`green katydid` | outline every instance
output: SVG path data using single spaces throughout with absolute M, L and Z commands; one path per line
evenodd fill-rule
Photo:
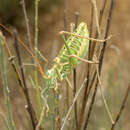
M 84 58 L 85 55 L 88 50 L 89 45 L 89 34 L 86 23 L 81 22 L 83 23 L 80 23 L 76 30 L 72 33 L 74 35 L 70 35 L 70 36 L 66 41 L 65 39 L 63 35 L 62 34 L 65 43 L 58 55 L 53 61 L 53 65 L 51 69 L 50 69 L 45 73 L 46 77 L 45 78 L 44 77 L 46 86 L 50 87 L 54 87 L 57 79 L 61 81 L 66 77 L 68 73 L 71 73 L 73 68 L 77 66 L 80 61 L 80 58 Z M 87 37 L 88 39 L 83 38 L 79 37 L 80 36 Z M 77 36 L 78 34 L 79 36 Z
M 58 79 L 59 80 L 61 81 L 67 77 L 67 74 L 71 73 L 73 68 L 77 67 L 77 66 L 81 60 L 85 62 L 97 64 L 99 62 L 94 61 L 90 61 L 83 59 L 88 50 L 89 46 L 89 42 L 90 40 L 99 42 L 103 42 L 110 39 L 111 37 L 111 36 L 106 39 L 102 40 L 100 40 L 92 38 L 89 37 L 89 33 L 87 28 L 87 24 L 83 22 L 79 24 L 79 25 L 75 31 L 71 33 L 69 32 L 63 31 L 59 32 L 62 34 L 63 39 L 65 43 L 61 50 L 60 51 L 57 57 L 53 59 L 53 64 L 52 68 L 48 70 L 45 74 L 45 79 L 44 77 L 45 83 L 45 85 L 50 88 L 51 86 L 53 89 L 56 83 Z M 67 34 L 71 36 L 66 40 L 63 34 Z

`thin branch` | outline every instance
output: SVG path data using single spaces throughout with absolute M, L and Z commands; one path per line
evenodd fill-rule
M 88 123 L 92 110 L 95 99 L 96 94 L 98 86 L 98 80 L 97 80 L 94 90 L 91 102 L 89 108 L 88 113 L 85 120 L 85 126 L 84 124 L 83 130 L 86 130 L 88 125 Z
M 36 127 L 36 130 L 40 130 L 41 124 L 43 119 L 45 107 L 43 107 L 40 117 L 40 118 Z
M 97 94 L 98 82 L 99 84 L 98 78 L 97 80 L 94 91 L 90 105 L 88 112 L 88 115 L 87 115 L 84 127 L 84 130 L 86 130 L 88 125 L 89 118 L 91 114 L 93 106 L 95 100 L 96 92 Z M 107 38 L 110 26 L 110 24 L 113 8 L 113 1 L 115 0 L 111 0 L 110 8 L 109 11 L 109 15 L 108 16 L 106 29 L 105 38 Z M 101 73 L 102 66 L 104 55 L 105 50 L 106 46 L 106 40 L 103 44 L 103 47 L 100 54 L 99 59 L 99 66 L 98 70 L 99 72 L 99 77 Z
M 82 105 L 79 116 L 79 122 L 78 129 L 80 129 L 83 123 L 83 121 L 85 113 L 85 109 L 87 102 L 87 95 L 90 79 L 90 71 L 91 67 L 90 69 L 91 65 L 89 64 L 87 64 L 87 79 L 86 86 L 84 92 L 82 103 Z M 93 12 L 93 6 L 90 7 L 92 7 L 91 10 L 91 15 L 90 30 L 90 38 L 92 35 L 93 24 L 93 20 L 94 12 L 93 14 L 94 10 Z M 90 62 L 91 58 L 91 52 L 92 42 L 90 39 L 89 44 L 88 55 L 88 59 Z
M 41 127 L 41 123 L 42 123 L 45 109 L 45 107 L 46 106 L 46 109 L 47 109 L 46 112 L 47 114 L 49 111 L 49 107 L 45 98 L 42 93 L 41 91 L 42 98 L 45 104 L 46 105 L 45 106 L 44 106 L 43 106 L 41 114 L 38 122 L 36 128 L 36 130 L 43 130 L 45 129 Z
M 92 5 L 91 8 L 91 16 L 90 29 L 90 37 L 92 37 L 92 35 L 93 31 L 92 33 L 93 28 L 93 24 L 94 14 L 94 9 Z M 91 57 L 92 51 L 91 53 L 92 48 L 91 50 L 93 44 L 92 43 L 91 39 L 89 43 L 89 48 L 88 53 L 89 51 L 88 56 L 88 60 L 91 60 L 92 56 Z M 89 71 L 89 63 L 88 65 L 88 71 Z M 89 80 L 87 81 L 89 82 Z M 89 84 L 90 83 L 88 83 L 88 84 Z M 89 72 L 88 72 L 88 73 L 89 73 Z
M 107 38 L 108 36 L 109 31 L 110 27 L 112 14 L 114 2 L 114 0 L 111 0 L 110 9 L 109 10 L 109 14 L 107 19 L 107 23 L 105 37 L 103 38 Z M 100 58 L 99 60 L 102 62 L 100 62 L 101 64 L 99 66 L 99 73 L 101 70 L 104 56 L 104 54 L 107 42 L 106 41 L 103 43 L 103 47 L 101 51 Z
M 44 73 L 41 65 L 37 58 L 35 57 L 33 53 L 26 45 L 20 38 L 21 37 L 18 37 L 18 41 L 23 48 L 28 52 L 30 56 L 34 59 L 38 66 L 40 73 L 43 79 L 44 78 L 46 77 Z M 8 29 L 8 28 L 1 24 L 0 25 L 5 31 L 7 31 L 13 38 L 13 32 Z
M 64 53 L 64 56 L 73 57 L 83 62 L 89 63 L 92 64 L 99 64 L 99 62 L 97 61 L 90 61 L 79 57 L 75 55 L 65 55 Z
M 35 50 L 37 53 L 42 59 L 47 65 L 48 63 L 48 61 L 40 51 L 40 50 L 37 49 L 39 48 L 35 48 Z
M 68 78 L 69 77 L 64 78 L 66 79 L 66 81 L 71 89 L 73 90 L 73 88 Z
M 4 126 L 5 126 L 7 130 L 10 130 L 7 118 L 6 117 L 1 111 L 0 114 L 0 115 L 4 124 Z
M 105 97 L 103 93 L 102 86 L 99 74 L 98 71 L 99 73 L 98 68 L 96 65 L 97 75 L 99 82 L 99 86 L 101 94 L 101 96 L 103 100 L 103 102 L 104 104 L 109 117 L 112 124 L 114 124 L 114 119 L 113 121 L 112 115 L 107 104 Z
M 101 24 L 102 20 L 102 16 L 103 16 L 106 3 L 106 0 L 104 0 L 104 1 L 100 10 L 99 21 L 99 27 Z M 96 69 L 92 77 L 92 80 L 90 86 L 88 90 L 87 97 L 89 96 L 91 89 L 96 78 Z M 94 53 L 94 49 L 96 44 L 93 44 L 93 47 L 91 49 L 91 53 L 90 57 L 91 58 L 92 58 Z M 96 34 L 95 38 L 99 37 L 98 36 L 98 32 L 96 32 Z M 92 13 L 94 8 L 92 5 Z M 90 59 L 88 59 L 90 60 L 92 59 Z M 88 65 L 90 65 L 89 63 Z M 93 18 L 93 15 L 92 16 Z M 91 21 L 92 21 L 92 20 L 91 19 Z M 91 31 L 92 33 L 92 30 Z M 91 41 L 90 42 L 91 44 Z
M 101 34 L 99 24 L 98 16 L 98 12 L 96 4 L 96 0 L 91 0 L 92 3 L 95 11 L 96 24 L 99 37 Z
M 9 61 L 12 66 L 13 69 L 16 74 L 17 79 L 19 83 L 21 89 L 25 97 L 24 90 L 24 86 L 22 82 L 22 80 L 18 70 L 14 61 L 14 57 L 15 58 L 12 54 L 6 41 L 4 37 L 4 41 L 5 47 L 7 51 L 9 57 Z
M 26 7 L 25 0 L 21 0 L 21 2 L 22 6 L 25 19 L 25 21 L 27 32 L 28 40 L 30 49 L 31 49 L 32 52 L 33 50 L 32 44 L 31 37 L 30 33 L 31 35 L 30 31 L 29 20 L 27 14 Z
M 18 59 L 18 63 L 20 68 L 22 79 L 24 87 L 24 92 L 26 97 L 27 103 L 28 104 L 27 109 L 30 115 L 31 120 L 33 128 L 35 130 L 36 124 L 37 124 L 37 120 L 36 117 L 35 112 L 31 103 L 30 96 L 29 98 L 29 93 L 26 83 L 24 72 L 22 65 L 22 61 L 19 50 L 17 36 L 16 31 L 14 31 L 14 45 Z
M 72 90 L 72 86 L 69 80 L 68 77 L 66 77 L 66 92 L 65 92 L 66 93 L 66 98 L 65 98 L 65 101 L 66 101 L 66 107 L 67 107 L 67 111 L 69 109 L 69 87 L 71 87 Z M 67 1 L 66 0 L 64 1 L 64 5 L 65 7 L 64 7 L 64 17 L 63 17 L 63 21 L 64 21 L 64 29 L 62 30 L 67 31 Z M 67 38 L 65 34 L 65 39 Z M 69 130 L 69 125 L 67 129 Z M 67 85 L 67 84 L 69 84 Z M 68 86 L 69 85 L 69 87 Z
M 5 58 L 4 43 L 4 39 L 3 41 L 4 38 L 2 33 L 0 31 L 0 68 L 2 80 L 3 87 L 5 99 L 5 104 L 7 108 L 8 117 L 10 130 L 15 130 L 15 126 L 12 113 L 11 110 L 11 104 L 9 94 L 9 89 L 8 85 L 6 68 Z
M 36 67 L 34 70 L 34 78 L 36 89 L 36 98 L 37 106 L 38 116 L 39 118 L 42 111 L 42 107 L 40 93 L 38 79 L 38 72 Z M 38 12 L 39 0 L 35 0 L 35 32 L 34 41 L 35 53 L 34 51 L 36 60 L 38 57 L 37 51 L 36 50 L 38 47 L 38 28 L 39 30 L 38 25 Z M 37 62 L 34 63 L 37 65 Z
M 68 111 L 64 119 L 63 125 L 62 126 L 60 130 L 64 130 L 63 129 L 66 123 L 72 109 L 80 93 L 83 88 L 85 83 L 87 80 L 86 78 L 85 78 L 81 86 L 77 92 L 74 98 L 73 102 Z
M 76 75 L 77 77 L 76 69 L 75 67 L 73 71 L 73 77 L 74 75 L 73 79 L 74 85 L 73 96 L 74 98 L 77 90 Z M 75 121 L 76 127 L 77 129 L 78 127 L 78 121 L 77 108 L 77 100 L 74 105 Z M 77 28 L 78 24 L 78 12 L 75 12 L 75 29 L 74 30 Z
M 101 25 L 102 19 L 104 12 L 106 4 L 106 1 L 108 0 L 103 0 L 102 9 L 101 7 L 99 18 L 99 27 Z
M 111 39 L 112 35 L 109 36 L 103 40 L 104 39 L 97 39 L 86 37 L 76 34 L 70 32 L 64 31 L 60 31 L 60 35 L 65 34 L 71 35 L 85 39 L 87 39 L 93 41 L 99 42 L 103 42 L 107 41 Z
M 122 102 L 122 105 L 121 105 L 119 113 L 118 112 L 117 116 L 115 120 L 115 122 L 116 123 L 112 124 L 111 130 L 115 130 L 114 129 L 117 123 L 120 118 L 123 111 L 125 107 L 125 105 L 127 101 L 129 95 L 130 89 L 130 83 L 126 91 L 126 93 Z
M 99 20 L 99 28 L 101 26 L 102 20 L 102 19 L 104 12 L 106 4 L 106 0 L 104 0 L 102 6 L 100 10 Z M 96 46 L 95 42 L 97 41 L 95 41 L 94 40 L 93 45 L 91 48 L 91 57 L 93 57 L 95 48 Z M 98 30 L 96 30 L 95 38 L 96 40 L 99 36 L 98 33 L 99 35 Z M 94 5 L 92 3 L 93 11 L 94 9 Z M 98 22 L 96 22 L 97 23 L 98 25 Z M 90 42 L 91 42 L 91 41 L 90 40 Z
M 67 12 L 65 8 L 64 13 L 64 19 L 63 17 L 64 21 L 64 31 L 67 31 L 67 21 L 66 14 Z M 66 37 L 65 36 L 65 38 L 66 38 Z

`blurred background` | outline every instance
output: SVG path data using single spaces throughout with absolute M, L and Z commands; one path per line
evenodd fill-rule
M 130 82 L 130 49 L 130 36 L 129 38 L 130 30 L 130 0 L 115 0 L 115 3 L 112 18 L 110 32 L 113 36 L 109 43 L 105 54 L 103 67 L 101 79 L 102 79 L 103 88 L 106 99 L 111 111 L 113 118 L 115 117 L 118 112 L 126 90 L 128 85 Z M 51 63 L 53 59 L 57 54 L 63 44 L 63 41 L 58 32 L 64 29 L 64 10 L 66 10 L 67 26 L 67 30 L 69 30 L 71 22 L 74 22 L 74 16 L 75 12 L 79 12 L 79 18 L 78 23 L 82 22 L 86 22 L 89 29 L 90 25 L 90 16 L 91 4 L 90 0 L 80 0 L 76 1 L 70 0 L 40 0 L 39 3 L 39 46 L 40 50 L 47 59 Z M 6 0 L 0 0 L 0 23 L 11 29 L 16 28 L 19 34 L 23 41 L 27 42 L 27 38 L 25 22 L 24 16 L 21 3 L 19 0 L 12 0 L 14 1 Z M 28 123 L 25 115 L 22 114 L 26 111 L 23 104 L 26 103 L 21 99 L 22 95 L 20 91 L 17 87 L 18 84 L 14 80 L 16 77 L 12 74 L 12 70 L 7 70 L 9 78 L 8 80 L 11 93 L 11 100 L 13 113 L 15 113 L 14 119 L 18 130 L 28 130 Z M 94 130 L 106 130 L 110 129 L 111 124 L 109 120 L 100 96 L 100 91 L 97 95 L 95 104 L 94 109 L 91 116 L 88 130 L 96 129 Z M 130 96 L 125 107 L 125 108 L 116 128 L 118 130 L 130 130 Z M 26 7 L 32 36 L 31 34 L 32 41 L 34 41 L 34 1 L 30 0 L 26 0 Z M 0 86 L 0 112 L 6 113 L 4 103 L 4 98 L 2 86 Z M 13 42 L 12 38 L 7 35 L 6 37 L 10 48 Z M 107 9 L 109 7 L 109 0 L 107 0 L 107 4 L 105 13 L 104 18 L 104 23 L 108 14 Z M 97 0 L 97 6 L 99 9 L 103 0 Z M 4 130 L 4 126 L 0 118 L 0 129 Z M 28 54 L 22 49 L 23 56 Z M 33 98 L 33 91 L 29 88 Z M 78 78 L 80 83 L 81 82 L 79 77 L 81 77 L 79 73 Z M 80 73 L 81 68 L 77 68 Z M 25 62 L 28 58 L 25 56 Z

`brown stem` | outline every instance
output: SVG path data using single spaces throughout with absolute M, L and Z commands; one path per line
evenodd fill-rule
M 77 77 L 76 69 L 75 67 L 73 71 L 73 77 L 74 75 L 73 79 L 74 85 L 73 96 L 74 98 L 77 90 L 76 75 Z M 77 101 L 75 101 L 74 108 L 75 120 L 76 128 L 78 128 L 78 121 L 77 108 Z M 75 30 L 77 28 L 78 22 L 78 12 L 75 12 Z
M 24 72 L 22 65 L 22 61 L 19 50 L 17 36 L 16 31 L 14 31 L 14 45 L 18 59 L 18 63 L 20 67 L 21 74 L 22 80 L 24 87 L 24 91 L 27 102 L 28 106 L 27 104 L 27 109 L 29 113 L 31 120 L 33 128 L 33 130 L 35 130 L 37 122 L 37 121 L 36 117 L 35 112 L 31 103 L 30 97 L 29 96 L 29 92 L 26 84 Z
M 25 19 L 26 26 L 28 39 L 30 49 L 31 49 L 32 52 L 33 50 L 31 38 L 30 31 L 29 20 L 27 16 L 26 5 L 25 4 L 25 0 L 22 0 L 21 2 L 22 6 Z
M 117 123 L 120 118 L 123 111 L 125 107 L 126 102 L 130 91 L 130 83 L 126 91 L 126 93 L 122 102 L 122 104 L 120 108 L 120 110 L 116 117 L 114 124 L 112 124 L 111 130 L 115 130 L 114 129 Z
M 81 128 L 85 113 L 84 113 L 88 98 L 89 95 L 94 82 L 96 78 L 96 71 L 94 72 L 93 79 L 90 85 L 91 86 L 87 86 L 89 85 L 89 75 L 91 67 L 89 63 L 88 65 L 87 78 L 86 88 L 85 89 L 83 101 L 81 110 L 80 115 L 79 125 L 80 125 L 79 129 Z M 96 44 L 92 44 L 91 42 L 92 42 L 90 39 L 89 48 L 88 59 L 91 60 L 93 56 Z M 90 37 L 92 37 L 93 20 L 94 12 L 94 8 L 92 3 L 91 10 L 91 17 L 90 32 Z M 99 22 L 99 26 L 101 25 L 102 19 L 102 18 L 104 11 L 106 3 L 106 0 L 104 0 L 103 6 L 102 7 L 100 11 Z M 96 36 L 95 38 L 99 37 L 98 36 L 98 31 L 96 31 Z
M 18 36 L 18 41 L 21 45 L 30 55 L 33 59 L 34 61 L 35 59 L 35 61 L 38 65 L 39 70 L 42 77 L 43 78 L 45 78 L 45 74 L 44 73 L 41 65 L 37 58 L 36 59 L 33 53 L 25 44 Z M 8 28 L 1 24 L 0 23 L 0 27 L 1 27 L 6 31 L 12 36 L 13 36 L 13 32 L 8 29 Z
M 90 65 L 88 62 L 87 69 L 87 80 L 85 89 L 83 98 L 82 103 L 82 105 L 79 117 L 79 124 L 78 129 L 80 130 L 81 126 L 82 126 L 85 113 L 84 114 L 87 101 L 87 95 L 89 84 L 89 78 L 90 74 L 89 76 L 90 70 Z M 92 35 L 93 21 L 93 7 L 92 5 L 91 11 L 91 15 L 90 30 L 90 38 Z M 88 52 L 88 60 L 91 60 L 91 48 L 92 44 L 90 43 L 93 41 L 90 40 Z
M 87 117 L 85 121 L 84 130 L 86 130 L 88 125 L 89 118 L 91 114 L 93 106 L 95 99 L 95 97 L 97 92 L 98 82 L 99 84 L 98 77 L 97 79 L 94 91 L 90 105 L 88 112 L 88 113 Z M 111 19 L 113 8 L 113 4 L 114 0 L 111 0 L 110 8 L 109 11 L 109 15 L 108 16 L 106 29 L 105 38 L 107 38 L 110 26 Z M 104 55 L 105 50 L 106 46 L 106 40 L 103 44 L 103 47 L 100 54 L 99 59 L 99 66 L 98 71 L 99 69 L 99 76 L 101 73 L 102 67 Z

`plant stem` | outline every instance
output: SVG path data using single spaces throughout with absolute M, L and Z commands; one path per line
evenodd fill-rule
M 41 102 L 40 93 L 38 82 L 38 75 L 37 68 L 35 68 L 34 71 L 34 79 L 36 87 L 36 96 L 37 104 L 38 116 L 39 118 L 42 110 Z M 38 6 L 39 0 L 35 0 L 35 37 L 34 41 L 35 41 L 34 45 L 37 50 L 38 48 Z M 35 50 L 35 57 L 37 60 L 38 55 L 37 57 L 37 53 Z M 36 61 L 35 64 L 37 65 Z
M 75 95 L 74 99 L 73 100 L 72 104 L 69 109 L 64 119 L 64 121 L 60 130 L 63 130 L 69 116 L 74 105 L 81 91 L 84 87 L 84 85 L 87 80 L 86 78 L 85 78 L 81 86 Z
M 76 79 L 77 75 L 76 68 L 74 68 L 73 73 L 74 78 L 73 76 L 74 89 L 73 92 L 73 96 L 74 98 L 77 90 L 77 84 Z M 77 107 L 77 101 L 75 101 L 74 108 L 75 120 L 76 128 L 78 128 L 78 120 Z M 75 26 L 74 30 L 77 28 L 78 24 L 78 12 L 75 12 Z M 73 29 L 72 32 L 73 34 Z
M 125 107 L 126 102 L 128 98 L 130 90 L 130 84 L 129 84 L 127 89 L 126 92 L 126 93 L 122 102 L 122 104 L 120 108 L 120 110 L 116 117 L 114 124 L 112 124 L 111 130 L 114 130 L 116 125 L 120 118 L 123 111 Z
M 7 80 L 6 70 L 5 59 L 4 46 L 3 37 L 1 33 L 0 36 L 0 64 L 2 79 L 3 84 L 5 99 L 5 103 L 7 107 L 8 114 L 9 118 L 9 125 L 11 130 L 15 130 L 15 127 L 12 115 L 10 102 L 9 97 L 9 90 Z
M 26 28 L 27 32 L 28 41 L 29 43 L 29 47 L 31 50 L 32 51 L 33 51 L 31 38 L 30 31 L 29 20 L 27 14 L 26 7 L 25 0 L 22 0 L 21 2 L 22 6 L 25 19 Z
M 30 116 L 33 128 L 35 130 L 36 124 L 37 124 L 37 120 L 36 117 L 35 112 L 31 103 L 31 98 L 30 100 L 29 92 L 26 82 L 26 80 L 23 68 L 21 55 L 20 54 L 18 43 L 17 37 L 17 33 L 18 32 L 14 31 L 14 45 L 16 52 L 18 60 L 18 63 L 20 68 L 22 80 L 24 87 L 24 92 L 27 103 L 27 107 L 26 107 Z
M 95 85 L 94 91 L 90 105 L 88 112 L 87 117 L 85 121 L 84 130 L 88 129 L 87 128 L 89 119 L 92 111 L 93 105 L 95 101 L 95 97 L 97 92 L 97 88 L 99 83 L 98 77 Z M 110 27 L 111 18 L 112 16 L 113 6 L 114 0 L 111 0 L 110 8 L 109 9 L 109 13 L 107 21 L 107 24 L 105 32 L 105 38 L 107 38 Z M 98 69 L 99 73 L 98 71 L 100 77 L 102 69 L 102 68 L 104 56 L 105 51 L 107 42 L 106 41 L 103 43 L 103 47 L 100 53 L 99 60 L 99 64 Z

